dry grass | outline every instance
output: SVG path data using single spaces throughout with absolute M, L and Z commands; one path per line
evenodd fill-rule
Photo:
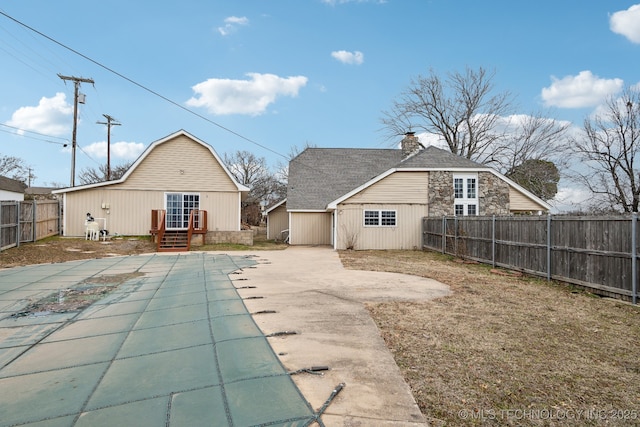
M 407 273 L 435 279 L 449 285 L 454 292 L 451 296 L 424 303 L 397 302 L 368 304 L 369 310 L 411 389 L 422 412 L 433 426 L 450 425 L 640 425 L 640 307 L 596 297 L 569 286 L 524 276 L 520 277 L 496 274 L 487 266 L 463 263 L 436 253 L 415 251 L 343 251 L 339 253 L 346 268 Z

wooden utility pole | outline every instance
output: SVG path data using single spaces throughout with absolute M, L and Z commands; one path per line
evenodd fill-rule
M 81 82 L 94 84 L 94 80 L 87 78 L 78 77 L 70 76 L 66 76 L 59 74 L 58 75 L 60 78 L 66 81 L 69 80 L 74 82 L 74 117 L 73 121 L 72 142 L 72 151 L 71 174 L 71 181 L 70 183 L 71 187 L 75 187 L 75 170 L 76 148 L 77 144 L 76 140 L 77 130 L 77 117 L 79 90 L 80 84 Z
M 107 122 L 97 122 L 97 124 L 102 124 L 107 125 L 107 174 L 106 179 L 107 181 L 111 180 L 110 156 L 110 147 L 111 143 L 110 142 L 111 126 L 121 125 L 121 123 L 118 123 L 116 119 L 106 114 L 102 114 L 107 120 Z

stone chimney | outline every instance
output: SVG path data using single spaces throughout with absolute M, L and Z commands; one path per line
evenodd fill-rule
M 402 156 L 403 160 L 416 153 L 420 150 L 421 145 L 419 141 L 418 137 L 415 136 L 415 132 L 406 132 L 404 137 L 401 142 Z

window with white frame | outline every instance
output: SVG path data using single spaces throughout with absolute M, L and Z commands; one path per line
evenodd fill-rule
M 165 193 L 166 219 L 166 225 L 167 229 L 184 229 L 188 228 L 189 218 L 191 211 L 195 209 L 199 209 L 199 194 L 195 193 Z M 197 227 L 200 225 L 196 224 L 194 225 Z
M 454 174 L 453 178 L 454 194 L 454 214 L 457 216 L 478 215 L 478 178 L 477 174 Z
M 397 215 L 395 210 L 364 210 L 364 226 L 377 227 L 392 227 L 396 226 L 396 217 Z

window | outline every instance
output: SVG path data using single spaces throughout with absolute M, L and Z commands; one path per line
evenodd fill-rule
M 374 226 L 391 227 L 396 226 L 396 211 L 386 210 L 364 210 L 364 226 Z
M 169 229 L 184 229 L 188 228 L 188 223 L 191 210 L 195 209 L 199 209 L 199 194 L 187 193 L 166 193 L 166 227 Z M 199 224 L 195 224 L 196 228 Z
M 473 215 L 478 215 L 478 204 L 477 187 L 478 179 L 476 174 L 455 174 L 453 183 L 454 189 L 454 213 L 456 216 Z

